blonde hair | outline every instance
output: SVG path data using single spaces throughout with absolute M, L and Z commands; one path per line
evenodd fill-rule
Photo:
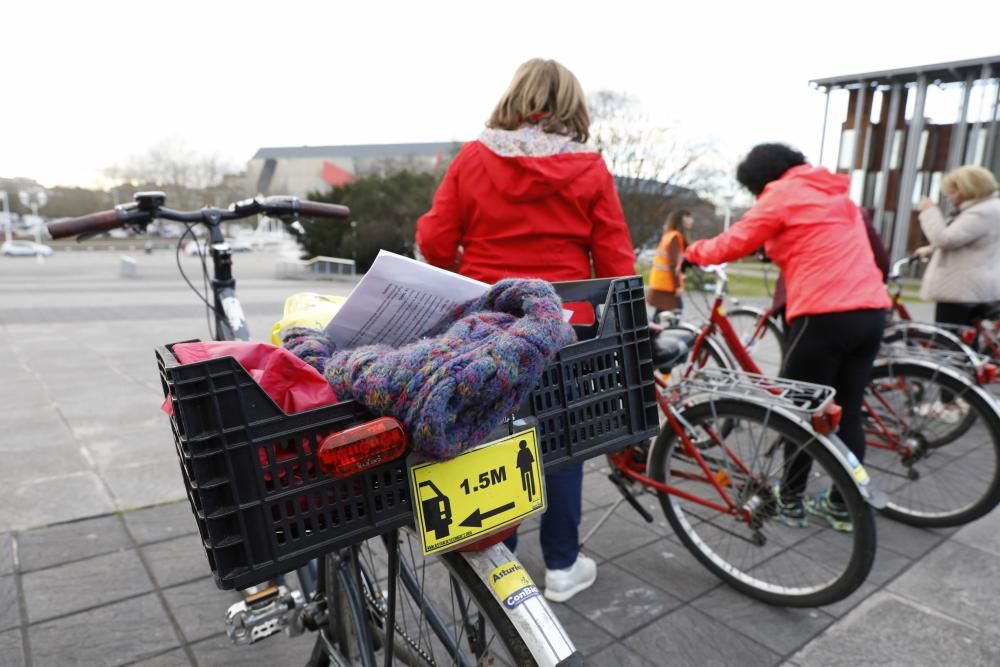
M 571 71 L 556 61 L 536 58 L 523 63 L 517 70 L 508 88 L 501 98 L 487 122 L 487 127 L 514 130 L 525 124 L 538 123 L 545 132 L 567 135 L 582 144 L 589 139 L 590 118 L 582 87 Z
M 942 190 L 953 190 L 958 193 L 959 202 L 981 199 L 989 196 L 998 191 L 998 182 L 992 173 L 983 167 L 972 165 L 964 165 L 953 170 L 944 176 L 941 183 Z

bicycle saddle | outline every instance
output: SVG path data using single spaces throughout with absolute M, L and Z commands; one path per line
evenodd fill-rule
M 685 360 L 696 338 L 696 334 L 685 330 L 675 329 L 667 329 L 652 338 L 653 350 L 653 363 L 655 368 L 663 373 L 667 373 L 675 366 Z

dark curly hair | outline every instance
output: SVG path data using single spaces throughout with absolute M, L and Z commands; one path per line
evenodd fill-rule
M 778 143 L 765 143 L 753 147 L 737 168 L 736 176 L 738 181 L 752 193 L 756 196 L 760 195 L 767 184 L 778 179 L 789 169 L 806 163 L 806 159 L 803 154 L 787 145 Z

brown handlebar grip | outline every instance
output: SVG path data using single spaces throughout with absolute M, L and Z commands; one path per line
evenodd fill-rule
M 89 232 L 101 232 L 111 230 L 122 226 L 116 209 L 73 218 L 65 218 L 51 222 L 47 226 L 50 236 L 54 239 L 78 235 Z
M 303 216 L 337 219 L 346 219 L 350 217 L 350 210 L 347 206 L 303 200 L 298 201 L 298 213 Z

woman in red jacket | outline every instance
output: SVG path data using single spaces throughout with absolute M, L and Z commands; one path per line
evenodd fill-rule
M 581 86 L 572 72 L 553 60 L 533 59 L 520 66 L 477 140 L 464 145 L 447 172 L 435 196 L 432 209 L 417 222 L 417 242 L 422 255 L 432 264 L 490 283 L 509 277 L 534 278 L 557 281 L 634 275 L 633 246 L 612 177 L 600 154 L 584 145 L 589 136 L 589 115 Z M 575 465 L 546 476 L 548 510 L 542 515 L 540 537 L 546 568 L 546 598 L 563 602 L 591 585 L 597 577 L 594 561 L 578 553 L 578 527 L 581 513 L 582 465 Z
M 692 264 L 715 264 L 738 259 L 762 247 L 780 269 L 787 287 L 786 320 L 790 323 L 789 342 L 781 375 L 786 378 L 834 386 L 843 413 L 838 434 L 859 460 L 863 460 L 865 447 L 861 411 L 863 396 L 880 343 L 889 301 L 860 210 L 848 197 L 849 178 L 808 164 L 802 154 L 783 144 L 764 144 L 754 147 L 737 169 L 737 180 L 758 197 L 753 207 L 728 231 L 712 239 L 693 243 L 684 256 Z M 806 456 L 790 454 L 779 498 L 781 520 L 791 525 L 805 526 L 807 512 L 826 519 L 835 529 L 848 531 L 852 528 L 840 498 L 829 490 L 814 498 L 801 498 L 810 466 Z

